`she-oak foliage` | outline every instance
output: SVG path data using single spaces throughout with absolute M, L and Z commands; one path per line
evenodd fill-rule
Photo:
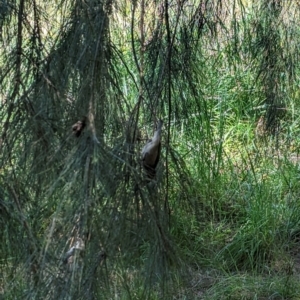
M 231 126 L 237 118 L 250 125 L 254 118 L 264 114 L 267 120 L 266 131 L 272 135 L 278 134 L 282 118 L 289 105 L 284 99 L 294 92 L 291 84 L 296 80 L 298 69 L 298 48 L 286 46 L 288 41 L 296 45 L 299 38 L 297 19 L 299 7 L 292 1 L 193 0 L 175 1 L 139 1 L 113 0 L 57 1 L 19 0 L 0 2 L 0 114 L 2 122 L 0 141 L 0 182 L 1 270 L 0 293 L 7 299 L 169 299 L 182 295 L 182 284 L 187 288 L 183 295 L 192 299 L 204 294 L 192 289 L 195 266 L 227 263 L 225 268 L 256 268 L 255 259 L 263 264 L 273 256 L 268 246 L 277 240 L 270 234 L 261 248 L 256 244 L 253 252 L 250 233 L 259 231 L 245 226 L 240 230 L 238 226 L 218 234 L 218 228 L 233 223 L 238 224 L 254 206 L 242 206 L 246 193 L 241 193 L 247 180 L 258 183 L 255 167 L 251 160 L 246 168 L 236 173 L 237 167 L 226 151 L 226 141 L 230 140 Z M 146 178 L 142 169 L 141 150 L 151 136 L 159 119 L 164 121 L 161 144 L 161 153 L 154 179 Z M 234 253 L 239 251 L 235 237 L 243 240 L 243 232 L 249 234 L 245 239 L 243 253 L 234 261 Z M 286 23 L 284 17 L 292 10 L 297 12 Z M 213 247 L 212 235 L 219 241 L 217 247 Z M 216 228 L 208 234 L 209 226 Z M 245 164 L 245 157 L 241 157 L 241 164 Z

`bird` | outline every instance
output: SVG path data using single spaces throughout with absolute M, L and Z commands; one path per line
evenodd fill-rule
M 161 134 L 162 130 L 163 122 L 164 121 L 160 120 L 158 122 L 156 131 L 155 131 L 153 136 L 146 144 L 143 148 L 141 153 L 143 166 L 149 178 L 152 179 L 155 177 L 156 171 L 156 167 L 159 161 L 161 148 Z
M 267 125 L 266 127 L 266 121 L 264 116 L 261 116 L 258 121 L 256 126 L 255 133 L 255 134 L 257 138 L 262 138 L 262 137 L 266 136 L 267 131 L 266 129 Z
M 66 264 L 70 263 L 69 264 L 73 263 L 74 259 L 74 256 L 76 252 L 80 252 L 84 250 L 85 246 L 83 240 L 80 238 L 78 238 L 76 242 L 65 254 L 63 259 L 63 263 Z
M 73 133 L 76 137 L 79 137 L 81 134 L 83 130 L 86 126 L 87 118 L 85 117 L 83 117 L 82 120 L 77 121 L 76 123 L 72 125 L 72 129 Z

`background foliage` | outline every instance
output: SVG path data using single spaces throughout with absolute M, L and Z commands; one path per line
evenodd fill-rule
M 297 299 L 299 292 L 299 183 L 298 153 L 299 149 L 299 5 L 298 1 L 266 0 L 255 1 L 237 0 L 130 1 L 120 0 L 54 1 L 19 0 L 0 2 L 0 115 L 2 120 L 0 146 L 0 224 L 1 228 L 0 293 L 5 299 L 288 299 Z M 140 152 L 161 117 L 164 121 L 161 156 L 155 180 L 147 180 L 141 166 Z M 80 120 L 87 124 L 78 138 L 72 131 L 72 125 Z

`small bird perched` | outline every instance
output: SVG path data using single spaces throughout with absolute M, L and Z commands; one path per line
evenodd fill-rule
M 265 136 L 266 136 L 267 132 L 266 127 L 267 127 L 266 125 L 266 121 L 264 116 L 261 116 L 258 121 L 256 126 L 255 133 L 256 137 L 261 138 Z
M 159 120 L 157 125 L 157 129 L 154 133 L 153 138 L 149 140 L 145 146 L 143 148 L 141 153 L 142 157 L 142 163 L 145 170 L 149 178 L 152 179 L 155 177 L 156 171 L 156 167 L 159 161 L 160 156 L 161 144 L 161 133 L 163 124 L 163 120 Z
M 73 246 L 65 253 L 63 261 L 64 264 L 71 263 L 73 263 L 74 256 L 77 250 L 79 252 L 84 250 L 85 246 L 83 240 L 80 238 L 78 238 L 74 246 Z
M 82 134 L 81 133 L 86 126 L 87 118 L 85 117 L 83 117 L 82 120 L 77 121 L 76 123 L 72 125 L 72 129 L 73 133 L 76 137 L 78 137 Z

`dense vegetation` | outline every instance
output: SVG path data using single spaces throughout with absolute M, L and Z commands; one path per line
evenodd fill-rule
M 5 299 L 298 299 L 300 263 L 299 244 L 300 231 L 299 132 L 299 78 L 300 8 L 297 0 L 185 0 L 181 1 L 69 0 L 7 0 L 0 2 L 0 113 L 2 124 L 0 134 L 0 222 L 1 229 L 0 264 L 0 295 Z M 159 118 L 164 121 L 161 154 L 155 178 L 150 180 L 141 166 L 141 149 L 152 135 Z

